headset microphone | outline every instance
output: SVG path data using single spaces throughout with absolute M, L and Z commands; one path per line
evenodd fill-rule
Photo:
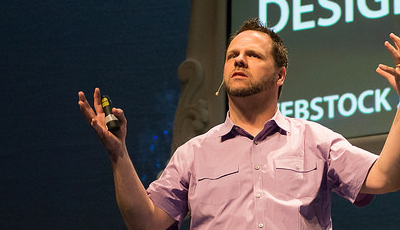
M 218 96 L 221 89 L 224 83 L 223 79 L 218 89 L 215 93 L 216 96 Z

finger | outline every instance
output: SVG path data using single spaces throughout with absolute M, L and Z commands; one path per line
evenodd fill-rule
M 94 118 L 91 123 L 91 124 L 98 136 L 100 140 L 107 149 L 109 149 L 110 143 L 112 138 L 115 138 L 107 129 L 105 126 L 101 125 L 101 123 L 95 118 Z
M 91 122 L 92 118 L 96 116 L 95 112 L 94 112 L 86 98 L 84 93 L 81 90 L 78 94 L 79 99 L 78 103 L 80 107 L 80 109 L 85 118 L 88 122 Z
M 113 108 L 112 113 L 116 116 L 118 120 L 120 125 L 120 129 L 118 130 L 116 134 L 121 137 L 125 136 L 126 134 L 127 120 L 122 109 Z
M 387 78 L 394 78 L 395 74 L 396 74 L 396 70 L 393 68 L 386 65 L 380 64 L 377 69 L 376 71 L 383 76 Z
M 121 125 L 121 123 L 123 124 L 127 123 L 127 122 L 126 118 L 122 109 L 117 108 L 113 108 L 112 111 L 112 112 L 118 119 Z
M 385 46 L 387 49 L 391 54 L 394 59 L 395 63 L 399 63 L 400 61 L 400 54 L 398 50 L 392 45 L 387 41 L 385 42 Z
M 104 128 L 103 126 L 99 124 L 98 120 L 95 118 L 93 118 L 91 122 L 91 124 L 98 136 L 101 140 L 104 139 Z
M 392 45 L 387 41 L 385 42 L 385 46 L 389 51 L 394 59 L 396 65 L 400 63 L 400 38 L 396 35 L 393 33 L 391 33 L 390 36 L 395 46 L 395 47 Z
M 120 141 L 115 135 L 110 132 L 103 126 L 100 123 L 97 119 L 93 119 L 91 123 L 100 140 L 106 148 L 110 151 L 114 150 L 117 148 L 119 148 L 121 142 Z
M 395 79 L 400 80 L 400 64 L 397 64 L 395 68 L 391 67 L 381 64 L 378 67 L 378 69 L 380 69 L 388 74 L 392 77 L 397 78 Z
M 380 64 L 376 71 L 378 73 L 382 76 L 386 78 L 394 89 L 397 91 L 398 91 L 397 80 L 394 74 L 392 74 L 396 71 L 391 67 L 389 67 L 385 65 Z
M 400 37 L 399 37 L 393 33 L 392 34 L 391 32 L 390 37 L 394 43 L 396 47 L 397 50 L 400 50 Z
M 103 109 L 101 105 L 101 101 L 100 90 L 99 88 L 95 88 L 94 95 L 93 94 L 94 102 L 94 108 L 97 114 L 103 113 Z

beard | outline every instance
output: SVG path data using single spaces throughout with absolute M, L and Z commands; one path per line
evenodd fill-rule
M 266 77 L 261 80 L 263 81 L 259 81 L 255 82 L 249 81 L 245 86 L 241 87 L 231 87 L 229 80 L 223 84 L 225 84 L 225 90 L 228 95 L 238 97 L 246 97 L 254 95 L 270 89 L 275 85 L 277 80 L 273 77 L 274 75 L 271 76 L 267 77 Z

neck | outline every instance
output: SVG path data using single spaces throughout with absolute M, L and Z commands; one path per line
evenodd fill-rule
M 229 96 L 229 101 L 230 119 L 237 125 L 241 127 L 254 136 L 256 136 L 263 128 L 265 123 L 272 118 L 275 114 L 277 110 L 277 98 L 270 99 L 261 94 L 251 96 L 247 97 L 235 97 Z

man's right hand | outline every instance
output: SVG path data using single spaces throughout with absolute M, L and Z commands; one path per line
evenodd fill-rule
M 113 108 L 112 113 L 118 118 L 120 125 L 120 129 L 112 134 L 107 128 L 105 124 L 105 115 L 102 108 L 101 104 L 101 100 L 100 89 L 96 88 L 94 91 L 94 110 L 90 105 L 82 91 L 78 92 L 79 101 L 78 102 L 81 111 L 87 121 L 89 122 L 96 132 L 99 138 L 108 151 L 109 151 L 110 157 L 114 158 L 121 154 L 126 152 L 126 147 L 125 142 L 127 121 L 125 117 L 122 109 Z

